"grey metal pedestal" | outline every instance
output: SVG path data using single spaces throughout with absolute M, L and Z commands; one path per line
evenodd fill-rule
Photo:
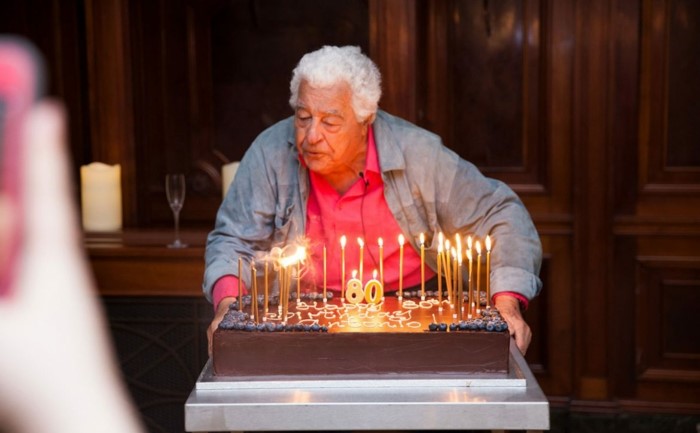
M 231 378 L 217 378 L 212 375 L 210 361 L 205 367 L 185 405 L 185 427 L 187 432 L 295 430 L 549 430 L 549 404 L 523 357 L 512 342 L 511 347 L 511 370 L 507 378 L 470 377 L 401 379 L 369 378 L 354 380 L 309 380 L 237 381 Z

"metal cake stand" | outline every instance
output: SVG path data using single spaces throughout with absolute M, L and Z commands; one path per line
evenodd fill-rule
M 398 377 L 384 376 L 369 376 L 351 379 L 340 377 L 294 377 L 273 379 L 253 377 L 239 378 L 213 376 L 210 359 L 185 404 L 185 427 L 188 432 L 235 431 L 360 430 L 517 430 L 540 431 L 549 429 L 549 404 L 526 362 L 511 340 L 510 355 L 510 371 L 506 377 L 458 375 L 412 376 Z

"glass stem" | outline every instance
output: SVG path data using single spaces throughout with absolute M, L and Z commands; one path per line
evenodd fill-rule
M 180 242 L 179 231 L 179 211 L 175 211 L 174 213 L 175 229 L 175 243 L 179 243 Z

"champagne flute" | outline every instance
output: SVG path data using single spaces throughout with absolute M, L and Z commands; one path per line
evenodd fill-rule
M 167 199 L 174 216 L 175 240 L 171 243 L 167 245 L 170 248 L 182 248 L 187 247 L 187 244 L 181 242 L 179 234 L 179 214 L 184 204 L 186 188 L 185 178 L 184 174 L 167 174 L 165 181 L 166 193 Z

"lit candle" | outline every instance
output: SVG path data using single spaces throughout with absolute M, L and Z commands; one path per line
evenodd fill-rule
M 478 314 L 480 311 L 480 274 L 481 252 L 481 245 L 478 239 L 475 243 L 475 248 L 477 255 L 476 285 L 475 292 L 476 297 L 475 301 L 476 303 L 476 309 Z
M 420 264 L 421 276 L 421 300 L 425 301 L 425 237 L 423 233 L 420 233 L 420 250 L 421 260 Z
M 443 293 L 442 286 L 442 260 L 443 246 L 441 242 L 438 243 L 437 261 L 438 291 L 439 311 L 442 311 L 442 297 Z
M 379 252 L 379 278 L 380 282 L 383 288 L 384 286 L 384 282 L 383 261 L 383 240 L 380 236 L 380 238 L 378 238 Z
M 326 303 L 327 301 L 327 253 L 325 244 L 324 243 L 323 250 L 323 302 Z
M 367 283 L 364 288 L 364 297 L 367 303 L 374 304 L 378 304 L 383 297 L 383 287 L 380 282 L 377 278 L 377 272 L 376 268 L 373 272 L 373 277 Z
M 463 317 L 462 310 L 463 312 L 463 302 L 464 304 L 463 296 L 463 292 L 462 269 L 462 256 L 461 251 L 462 250 L 458 249 L 458 269 L 457 273 L 458 287 L 457 294 L 458 298 L 458 302 L 456 303 L 457 307 L 458 316 L 458 320 L 461 321 Z
M 361 302 L 364 298 L 364 294 L 362 284 L 360 280 L 356 278 L 357 274 L 357 270 L 352 270 L 352 278 L 348 281 L 347 285 L 347 289 L 345 295 L 346 300 L 352 304 L 357 304 Z
M 485 275 L 486 281 L 486 294 L 487 308 L 490 308 L 490 261 L 491 243 L 491 239 L 488 234 L 485 240 L 486 258 L 486 277 Z
M 461 313 L 463 302 L 463 293 L 462 270 L 462 247 L 461 238 L 459 234 L 455 235 L 456 241 L 456 246 L 457 268 L 456 277 L 457 287 L 456 285 L 457 300 L 456 305 L 458 309 L 458 317 L 460 321 L 462 317 Z
M 472 293 L 472 255 L 471 248 L 469 248 L 466 253 L 468 260 L 468 289 L 467 298 L 468 318 L 471 318 L 472 314 L 472 309 L 473 305 L 472 298 L 473 298 Z M 471 237 L 468 239 L 471 240 Z
M 122 229 L 121 168 L 119 164 L 111 166 L 103 163 L 95 162 L 80 167 L 82 206 L 82 219 L 83 227 L 86 231 L 105 232 L 118 231 Z
M 358 238 L 357 240 L 359 247 L 359 279 L 362 283 L 363 281 L 363 264 L 364 246 L 364 242 L 362 238 Z
M 470 234 L 467 239 L 467 256 L 469 261 L 468 280 L 468 285 L 467 308 L 469 309 L 468 318 L 471 318 L 472 314 L 473 306 L 473 299 L 472 286 L 473 288 L 472 279 L 472 252 L 473 240 Z
M 230 185 L 235 177 L 235 174 L 240 164 L 239 162 L 231 162 L 231 163 L 223 165 L 221 170 L 222 172 L 222 192 L 223 198 L 225 198 Z
M 346 236 L 342 235 L 340 239 L 341 251 L 341 299 L 345 299 L 345 248 L 347 240 Z
M 399 265 L 399 300 L 402 300 L 403 282 L 403 255 L 405 238 L 401 233 L 398 237 L 398 241 L 400 246 Z

